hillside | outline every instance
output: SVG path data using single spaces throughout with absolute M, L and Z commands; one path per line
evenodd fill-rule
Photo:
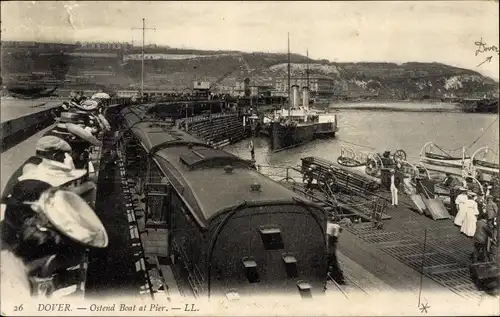
M 302 55 L 291 54 L 291 76 L 301 76 L 306 74 L 306 66 L 308 61 L 311 76 L 320 75 L 331 77 L 335 82 L 335 92 L 340 95 L 363 96 L 376 95 L 393 99 L 454 96 L 469 97 L 478 97 L 498 95 L 498 83 L 474 71 L 437 63 L 425 63 L 411 62 L 402 64 L 388 63 L 340 63 L 309 59 Z M 230 85 L 247 77 L 251 79 L 252 84 L 274 84 L 275 78 L 287 76 L 287 55 L 282 53 L 248 53 L 233 51 L 209 51 L 186 49 L 163 48 L 148 50 L 146 54 L 163 54 L 162 59 L 145 59 L 146 75 L 145 85 L 150 88 L 177 89 L 191 87 L 194 80 L 205 80 L 213 82 L 228 72 L 233 71 L 220 85 Z M 2 50 L 2 78 L 5 84 L 19 76 L 35 72 L 48 74 L 50 77 L 61 78 L 64 74 L 72 76 L 95 76 L 91 79 L 98 84 L 121 88 L 136 86 L 140 79 L 141 69 L 139 60 L 123 60 L 123 55 L 139 53 L 136 51 L 117 50 L 101 53 L 86 51 L 89 57 L 82 57 L 82 49 L 66 50 L 62 56 L 59 52 L 43 52 L 27 49 L 17 49 L 13 51 Z M 67 56 L 77 51 L 80 56 Z

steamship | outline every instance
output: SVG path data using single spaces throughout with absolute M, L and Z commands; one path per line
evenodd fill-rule
M 307 84 L 302 90 L 302 107 L 300 107 L 299 85 L 290 86 L 290 45 L 288 36 L 288 89 L 289 93 L 288 104 L 288 109 L 283 108 L 275 110 L 271 118 L 264 118 L 264 123 L 267 127 L 271 142 L 271 147 L 272 151 L 279 151 L 298 146 L 311 141 L 317 137 L 333 137 L 338 130 L 336 115 L 322 115 L 317 111 L 310 109 L 309 86 L 309 80 L 307 80 Z M 309 68 L 307 63 L 307 78 L 309 78 Z
M 290 103 L 292 105 L 287 109 L 283 108 L 275 110 L 271 118 L 264 118 L 264 124 L 267 125 L 268 131 L 271 141 L 271 149 L 274 151 L 280 151 L 301 145 L 320 137 L 334 137 L 338 129 L 336 115 L 324 115 L 314 110 L 309 108 L 309 92 L 308 87 L 303 87 L 302 108 L 300 105 L 299 86 L 293 85 Z

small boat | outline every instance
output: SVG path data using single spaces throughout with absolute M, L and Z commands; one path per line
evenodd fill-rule
M 420 152 L 420 163 L 430 170 L 450 173 L 458 175 L 462 175 L 463 168 L 469 163 L 470 157 L 467 153 L 464 147 L 459 149 L 451 150 L 444 149 L 440 147 L 432 142 L 427 142 L 422 148 Z
M 487 181 L 491 180 L 491 176 L 498 176 L 500 172 L 499 159 L 498 153 L 494 151 L 488 147 L 483 147 L 474 152 L 465 168 L 465 171 L 470 175 Z M 483 174 L 483 176 L 479 175 Z

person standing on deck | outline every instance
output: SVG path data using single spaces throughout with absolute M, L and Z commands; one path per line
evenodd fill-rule
M 442 184 L 443 187 L 448 188 L 452 186 L 454 184 L 455 180 L 454 176 L 450 173 L 446 173 L 446 177 L 443 181 Z
M 314 165 L 311 165 L 306 171 L 306 172 L 304 173 L 303 180 L 306 184 L 306 188 L 305 191 L 307 192 L 312 191 L 312 183 L 314 176 Z
M 399 179 L 395 176 L 395 171 L 392 169 L 391 168 L 390 175 L 390 180 L 391 182 L 390 187 L 392 199 L 392 206 L 397 206 L 398 204 L 398 188 L 397 188 L 399 184 L 398 183 Z
M 330 166 L 325 176 L 325 183 L 327 190 L 333 192 L 331 193 L 335 193 L 338 191 L 338 187 L 336 183 L 335 171 L 333 165 L 330 165 Z
M 468 193 L 468 199 L 465 204 L 466 209 L 465 218 L 461 227 L 461 232 L 465 234 L 470 237 L 474 235 L 476 228 L 477 217 L 479 214 L 478 206 L 476 201 L 473 198 L 477 195 L 472 191 Z
M 479 170 L 477 170 L 476 173 L 475 178 L 481 183 L 485 182 L 484 181 L 484 177 L 483 173 Z
M 463 223 L 465 218 L 466 210 L 466 203 L 468 198 L 466 193 L 467 189 L 463 187 L 460 188 L 461 193 L 456 197 L 455 202 L 457 210 L 457 214 L 454 220 L 454 224 L 458 226 L 462 226 Z
M 492 186 L 488 184 L 487 183 L 485 187 L 486 187 L 485 197 L 486 196 L 490 196 L 491 194 L 491 192 Z
M 255 159 L 254 144 L 252 140 L 250 140 L 249 145 L 249 147 L 248 145 L 251 155 L 252 162 L 253 161 L 255 161 Z
M 487 217 L 489 223 L 493 223 L 498 213 L 498 208 L 496 204 L 493 200 L 493 197 L 491 196 L 487 196 L 486 199 L 487 199 L 486 208 L 485 207 L 486 211 Z
M 500 232 L 498 224 L 498 220 L 496 217 L 493 222 L 493 241 L 491 249 L 492 254 L 493 252 L 493 257 L 497 263 L 500 263 L 499 249 L 500 237 Z
M 476 223 L 476 229 L 473 237 L 474 243 L 474 250 L 475 248 L 474 256 L 474 260 L 479 262 L 483 262 L 487 261 L 487 245 L 489 232 L 488 225 L 486 219 L 486 214 L 479 214 L 478 219 Z
M 341 227 L 337 224 L 327 221 L 327 237 L 328 259 L 328 273 L 332 279 L 336 281 L 339 284 L 345 284 L 345 281 L 343 273 L 339 265 L 336 253 L 337 249 L 338 237 L 341 231 L 342 231 Z

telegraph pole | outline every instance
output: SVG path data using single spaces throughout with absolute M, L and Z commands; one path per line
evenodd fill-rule
M 145 43 L 145 31 L 148 30 L 157 30 L 154 28 L 146 28 L 145 23 L 145 18 L 143 18 L 142 21 L 142 28 L 132 28 L 132 30 L 142 30 L 142 49 L 141 68 L 141 101 L 144 96 L 144 57 L 145 51 L 144 53 Z

